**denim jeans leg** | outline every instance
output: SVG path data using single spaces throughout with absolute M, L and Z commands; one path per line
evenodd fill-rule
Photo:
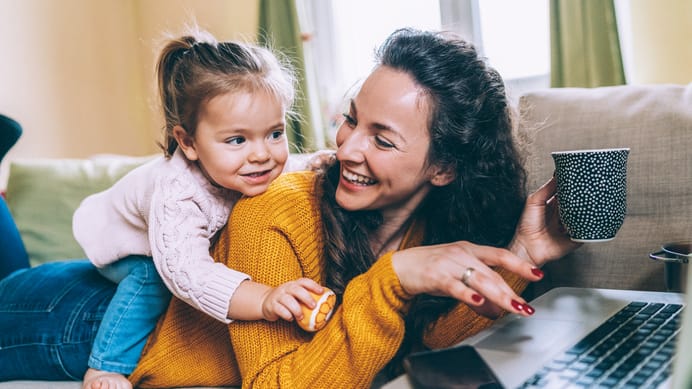
M 0 197 L 0 280 L 16 270 L 29 267 L 29 258 L 21 237 L 4 198 Z
M 128 375 L 136 366 L 149 334 L 154 330 L 159 318 L 167 308 L 171 295 L 158 274 L 151 258 L 143 256 L 129 256 L 98 270 L 102 275 L 112 281 L 118 283 L 117 290 L 109 305 L 97 334 L 88 364 L 91 368 Z
M 102 317 L 115 290 L 114 284 L 100 276 L 93 265 L 88 260 L 49 263 L 17 271 L 0 281 L 0 381 L 17 380 L 81 380 L 86 370 L 90 350 Z

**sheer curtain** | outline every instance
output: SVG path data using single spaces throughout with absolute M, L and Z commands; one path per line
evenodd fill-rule
M 298 114 L 294 117 L 289 118 L 287 132 L 292 152 L 313 151 L 318 147 L 315 134 L 311 124 L 311 111 L 309 101 L 305 64 L 302 42 L 303 36 L 300 29 L 295 0 L 260 0 L 259 7 L 259 43 L 270 47 L 281 52 L 289 58 L 295 69 L 298 82 L 296 101 L 294 111 Z
M 625 84 L 625 80 L 613 0 L 550 0 L 551 87 L 592 87 Z

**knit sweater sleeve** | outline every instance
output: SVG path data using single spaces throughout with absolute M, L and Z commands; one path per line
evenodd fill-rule
M 175 296 L 215 319 L 225 323 L 231 322 L 227 317 L 230 300 L 239 284 L 250 277 L 246 274 L 215 262 L 210 254 L 210 241 L 218 230 L 225 225 L 229 212 L 230 205 L 215 197 L 184 174 L 163 176 L 152 196 L 149 219 L 149 237 L 154 263 L 165 285 Z
M 326 327 L 313 335 L 302 331 L 294 322 L 278 321 L 233 322 L 229 325 L 230 337 L 243 380 L 243 387 L 266 388 L 281 387 L 294 388 L 317 387 L 329 383 L 332 388 L 350 388 L 367 387 L 375 376 L 393 356 L 399 347 L 404 333 L 402 311 L 406 308 L 409 298 L 400 285 L 388 254 L 379 259 L 368 271 L 350 282 L 343 296 L 343 300 Z M 275 285 L 301 277 L 309 277 L 321 283 L 323 245 L 319 214 L 311 194 L 312 173 L 296 173 L 293 179 L 283 179 L 286 190 L 272 190 L 260 196 L 245 201 L 235 208 L 229 224 L 230 241 L 222 237 L 214 252 L 216 258 L 241 271 L 252 272 L 255 281 Z

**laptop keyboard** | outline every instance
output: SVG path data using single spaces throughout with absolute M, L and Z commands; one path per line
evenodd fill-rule
M 519 389 L 542 388 L 654 388 L 668 378 L 671 374 L 677 336 L 679 331 L 683 308 L 682 304 L 649 303 L 634 301 L 615 314 L 571 348 L 556 357 L 520 386 Z

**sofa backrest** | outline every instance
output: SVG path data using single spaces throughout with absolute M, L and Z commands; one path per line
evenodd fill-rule
M 624 223 L 614 240 L 608 242 L 585 244 L 567 257 L 547 265 L 545 280 L 534 286 L 534 295 L 553 287 L 570 286 L 622 289 L 664 290 L 663 265 L 648 258 L 650 252 L 658 250 L 663 243 L 692 239 L 692 84 L 688 85 L 635 85 L 594 88 L 556 88 L 528 93 L 519 98 L 520 129 L 529 135 L 528 156 L 529 189 L 533 190 L 552 176 L 554 167 L 550 152 L 561 150 L 594 149 L 617 147 L 629 147 L 628 172 L 627 215 Z

